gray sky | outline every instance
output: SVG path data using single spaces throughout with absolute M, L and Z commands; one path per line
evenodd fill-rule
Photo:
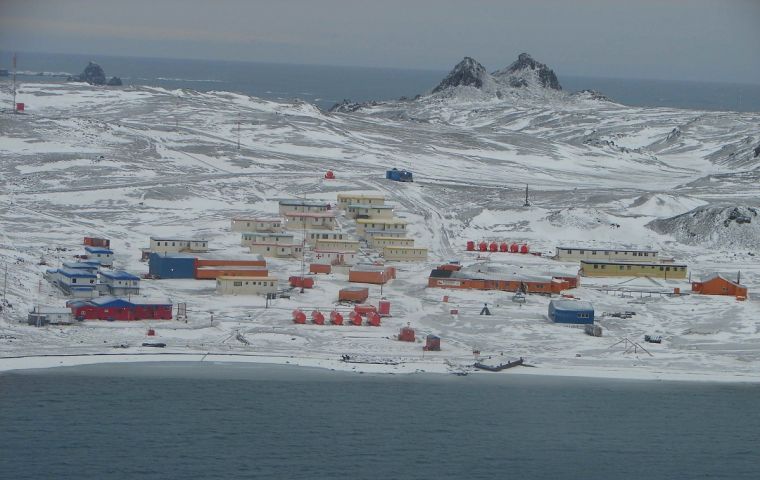
M 560 75 L 577 75 L 760 83 L 760 0 L 273 0 L 0 0 L 0 50 L 190 58 L 213 58 L 231 60 L 434 69 L 448 70 L 464 56 L 473 56 L 492 71 L 511 63 L 523 50 L 549 65 Z

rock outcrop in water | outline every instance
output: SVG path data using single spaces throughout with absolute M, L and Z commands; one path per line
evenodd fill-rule
M 76 78 L 78 81 L 82 81 L 92 85 L 106 85 L 106 76 L 103 68 L 99 65 L 93 62 L 89 62 L 82 73 Z
M 120 77 L 113 76 L 107 83 L 108 86 L 122 86 L 123 84 L 122 79 L 121 81 Z

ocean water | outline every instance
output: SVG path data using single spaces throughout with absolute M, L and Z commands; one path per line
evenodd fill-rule
M 261 478 L 294 479 L 690 479 L 756 479 L 760 470 L 760 417 L 756 408 L 760 385 L 624 381 L 490 374 L 462 377 L 435 375 L 384 376 L 273 366 L 155 363 L 102 365 L 0 374 L 0 476 L 9 479 L 238 479 Z
M 18 69 L 24 73 L 19 80 L 50 81 L 61 81 L 61 77 L 37 76 L 42 72 L 66 74 L 79 74 L 91 59 L 103 67 L 107 76 L 119 76 L 127 84 L 158 86 L 174 89 L 185 88 L 201 91 L 225 90 L 275 100 L 302 99 L 325 109 L 345 99 L 356 101 L 386 100 L 423 94 L 433 89 L 448 71 L 304 65 L 176 59 L 166 59 L 31 53 L 21 53 L 18 57 Z M 601 78 L 569 76 L 556 72 L 564 89 L 571 92 L 586 89 L 598 90 L 616 101 L 632 106 L 661 106 L 707 110 L 760 111 L 760 85 Z M 0 56 L 0 68 L 8 68 L 11 62 L 9 52 L 3 52 Z

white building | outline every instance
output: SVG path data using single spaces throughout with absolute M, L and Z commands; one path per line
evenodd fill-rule
M 86 246 L 85 249 L 87 255 L 87 259 L 91 261 L 95 261 L 99 262 L 102 266 L 113 266 L 113 258 L 114 252 L 108 248 L 100 247 Z
M 244 246 L 248 246 L 256 244 L 285 244 L 290 245 L 295 243 L 294 236 L 293 234 L 285 233 L 270 233 L 246 232 L 241 235 L 241 244 Z
M 216 288 L 217 294 L 228 295 L 262 295 L 273 294 L 277 292 L 278 284 L 278 280 L 274 277 L 261 277 L 223 276 L 217 278 Z
M 84 269 L 77 269 L 62 267 L 63 268 L 47 270 L 44 276 L 47 280 L 67 294 L 79 298 L 91 298 L 97 294 L 96 287 L 97 275 Z
M 116 271 L 100 271 L 100 282 L 107 287 L 107 290 L 110 295 L 116 296 L 135 295 L 139 294 L 140 284 L 140 278 L 137 276 L 125 271 L 118 270 Z
M 149 251 L 153 253 L 174 253 L 187 252 L 200 253 L 209 251 L 207 239 L 196 239 L 161 237 L 155 237 L 151 236 Z
M 331 210 L 330 204 L 324 201 L 292 199 L 279 200 L 279 214 L 284 215 L 288 213 L 316 213 L 327 212 Z
M 658 251 L 654 250 L 630 249 L 616 248 L 618 249 L 605 249 L 593 247 L 556 247 L 556 251 L 554 259 L 562 261 L 578 261 L 583 260 L 645 262 L 653 262 L 659 260 Z
M 319 264 L 327 264 L 335 266 L 342 265 L 350 266 L 356 264 L 356 257 L 357 253 L 353 251 L 327 250 L 315 249 L 312 253 L 312 263 Z
M 28 325 L 37 326 L 42 326 L 50 324 L 63 324 L 65 325 L 73 323 L 74 319 L 71 309 L 58 307 L 39 306 L 34 308 L 28 315 L 27 321 Z
M 279 218 L 247 217 L 236 217 L 231 219 L 231 230 L 238 232 L 270 232 L 275 233 L 282 232 L 283 228 L 283 220 Z
M 319 241 L 340 241 L 349 240 L 349 235 L 339 231 L 321 230 L 306 230 L 304 233 L 304 237 L 307 244 L 314 247 Z
M 249 245 L 250 253 L 258 254 L 265 257 L 276 258 L 300 258 L 303 254 L 303 244 L 297 244 L 271 243 L 253 243 Z
M 382 231 L 386 230 L 391 231 L 406 231 L 407 222 L 398 218 L 389 218 L 385 219 L 356 219 L 356 231 L 358 235 L 363 235 L 368 230 L 378 230 Z
M 347 209 L 348 205 L 354 204 L 375 205 L 385 205 L 385 196 L 381 194 L 361 194 L 341 193 L 337 195 L 337 205 L 339 209 Z
M 289 212 L 284 214 L 286 220 L 285 227 L 291 230 L 304 229 L 319 229 L 334 230 L 337 224 L 334 212 Z
M 349 251 L 358 252 L 360 247 L 360 242 L 356 240 L 342 239 L 344 240 L 334 239 L 317 239 L 315 246 L 316 249 L 328 250 Z
M 369 241 L 369 245 L 373 248 L 381 249 L 387 246 L 391 246 L 414 247 L 415 240 L 413 238 L 399 237 L 377 236 L 373 236 Z

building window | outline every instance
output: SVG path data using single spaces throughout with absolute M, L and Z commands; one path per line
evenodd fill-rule
M 605 269 L 606 265 L 601 265 L 601 269 Z
M 593 265 L 594 269 L 598 269 L 599 266 L 595 264 Z
M 627 267 L 627 270 L 631 270 L 631 266 L 629 264 Z
M 242 281 L 234 281 L 233 284 L 233 286 L 238 287 L 242 286 Z
M 77 283 L 77 279 L 76 278 L 72 278 L 71 284 L 72 283 Z
M 592 255 L 596 255 L 597 253 L 597 251 L 592 251 Z
M 580 250 L 579 253 L 581 254 L 585 254 L 585 250 Z

